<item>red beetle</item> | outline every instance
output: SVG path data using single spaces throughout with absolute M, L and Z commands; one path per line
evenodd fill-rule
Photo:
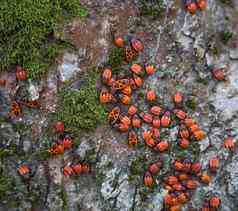
M 209 202 L 210 206 L 211 207 L 216 209 L 219 208 L 219 207 L 221 203 L 221 202 L 220 198 L 219 198 L 215 196 L 216 197 L 212 197 Z
M 176 109 L 175 108 L 174 113 L 178 119 L 183 120 L 186 118 L 186 113 L 182 110 Z
M 154 139 L 152 138 L 147 139 L 145 141 L 146 145 L 150 147 L 154 147 L 156 143 Z
M 6 80 L 4 79 L 0 79 L 0 86 L 5 86 L 6 84 Z
M 186 126 L 185 125 L 181 125 L 179 131 L 179 136 L 183 139 L 188 139 L 190 135 L 188 130 Z
M 29 179 L 31 170 L 30 169 L 27 165 L 20 165 L 17 169 L 17 171 L 19 174 L 21 176 L 25 179 Z
M 143 50 L 144 48 L 144 46 L 142 42 L 138 39 L 132 38 L 130 42 L 133 49 L 137 52 L 139 52 Z
M 196 181 L 192 180 L 188 180 L 186 183 L 186 187 L 189 189 L 196 189 L 198 185 Z
M 128 114 L 131 116 L 135 115 L 137 112 L 137 107 L 133 105 L 131 105 L 128 110 Z
M 128 135 L 128 144 L 131 146 L 136 146 L 138 142 L 138 137 L 135 131 L 131 130 Z
M 82 172 L 82 165 L 79 163 L 72 165 L 72 168 L 75 174 L 81 174 Z
M 132 126 L 135 128 L 140 128 L 141 126 L 141 121 L 138 117 L 134 116 L 132 119 Z
M 146 94 L 146 100 L 149 102 L 151 102 L 155 101 L 157 97 L 155 91 L 153 90 L 149 90 Z
M 117 47 L 121 47 L 121 48 L 125 46 L 125 40 L 121 37 L 116 37 L 114 41 L 114 42 Z
M 160 170 L 160 169 L 162 166 L 162 162 L 161 161 L 157 161 L 157 162 L 151 164 L 148 169 L 152 174 L 157 174 Z
M 65 128 L 64 123 L 65 122 L 59 121 L 55 123 L 55 131 L 58 133 L 63 133 Z
M 109 82 L 112 78 L 112 70 L 109 68 L 105 68 L 102 73 L 102 82 L 107 85 L 108 85 Z
M 224 144 L 225 148 L 226 148 L 232 151 L 235 149 L 235 143 L 233 138 L 229 137 L 224 140 Z
M 161 118 L 161 126 L 164 127 L 169 127 L 169 126 L 171 122 L 170 116 L 170 112 L 168 111 L 166 111 Z
M 73 145 L 73 139 L 70 137 L 72 136 L 66 135 L 63 140 L 63 143 L 62 143 L 65 149 L 71 149 Z
M 160 138 L 160 133 L 159 129 L 155 128 L 152 128 L 152 133 L 153 137 L 157 139 Z
M 141 76 L 145 73 L 143 73 L 141 65 L 137 64 L 132 64 L 132 66 L 130 68 L 131 71 L 136 74 L 140 76 Z
M 154 118 L 152 122 L 153 127 L 156 128 L 160 128 L 160 123 L 161 125 L 160 120 L 159 118 Z
M 178 178 L 174 176 L 168 176 L 170 177 L 166 178 L 166 182 L 170 185 L 174 185 L 174 184 L 178 183 Z
M 146 113 L 146 115 L 143 111 L 142 113 L 141 111 L 140 116 L 144 121 L 145 122 L 150 124 L 151 122 L 152 124 L 153 118 L 154 117 L 150 114 Z
M 70 176 L 74 174 L 74 172 L 71 166 L 67 165 L 63 168 L 63 172 L 65 176 Z
M 176 105 L 180 105 L 183 101 L 183 95 L 179 92 L 177 92 L 174 96 L 173 98 L 174 102 Z
M 214 172 L 216 172 L 219 167 L 219 159 L 217 158 L 212 158 L 209 162 L 209 166 L 211 171 Z
M 193 172 L 193 173 L 198 174 L 201 170 L 202 166 L 201 163 L 197 162 L 195 162 L 194 164 L 193 162 L 191 169 Z
M 162 141 L 160 142 L 154 147 L 155 151 L 163 152 L 167 150 L 169 147 L 169 142 L 167 141 Z
M 16 79 L 19 81 L 23 81 L 27 79 L 27 73 L 22 67 L 18 66 L 17 65 L 16 72 Z
M 224 69 L 214 69 L 212 72 L 214 78 L 219 81 L 224 81 L 226 78 L 225 74 Z
M 150 113 L 154 114 L 152 115 L 158 115 L 156 116 L 160 115 L 162 109 L 158 106 L 152 106 L 150 109 Z
M 148 172 L 145 172 L 144 176 L 144 180 L 143 178 L 145 186 L 150 187 L 152 186 L 154 182 L 152 177 L 150 173 L 151 172 L 146 171 Z
M 179 139 L 179 143 L 178 141 L 180 147 L 184 149 L 187 149 L 189 147 L 190 143 L 187 139 Z

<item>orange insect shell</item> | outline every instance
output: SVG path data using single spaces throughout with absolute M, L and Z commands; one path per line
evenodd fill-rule
M 193 133 L 193 134 L 196 140 L 199 141 L 205 138 L 205 134 L 204 131 L 200 130 L 198 130 Z
M 169 145 L 168 141 L 163 141 L 159 142 L 155 147 L 155 150 L 158 151 L 162 152 L 166 151 L 169 147 Z
M 132 72 L 138 75 L 142 75 L 143 74 L 141 65 L 137 64 L 133 64 L 130 68 Z
M 158 106 L 152 106 L 150 109 L 150 113 L 154 114 L 152 115 L 158 115 L 156 116 L 160 115 L 162 109 Z
M 200 130 L 198 125 L 195 123 L 196 124 L 191 124 L 193 125 L 189 126 L 189 128 L 191 132 L 191 133 L 195 133 L 193 132 Z
M 171 121 L 170 116 L 170 112 L 166 111 L 168 112 L 165 112 L 163 116 L 161 118 L 161 126 L 164 127 L 168 127 L 170 125 Z
M 184 204 L 188 202 L 189 199 L 188 198 L 185 193 L 180 193 L 177 197 L 177 199 L 180 204 Z
M 120 123 L 119 124 L 115 124 L 113 127 L 117 129 L 121 132 L 127 132 L 129 129 L 129 125 L 124 124 Z
M 220 81 L 224 81 L 225 79 L 225 73 L 223 69 L 217 69 L 213 70 L 212 74 L 213 72 L 213 76 L 216 80 Z
M 64 147 L 64 149 L 68 149 L 72 148 L 73 144 L 73 141 L 71 137 L 66 137 L 63 139 L 63 143 L 62 143 Z
M 150 122 L 151 124 L 153 120 L 153 116 L 152 115 L 147 113 L 148 114 L 144 114 L 144 112 L 143 112 L 140 114 L 143 119 L 145 122 L 150 124 Z
M 179 183 L 177 183 L 173 185 L 173 189 L 177 191 L 184 191 L 185 189 L 186 188 Z
M 180 139 L 179 142 L 179 146 L 184 149 L 187 149 L 189 147 L 190 143 L 188 140 L 183 138 L 184 139 Z
M 152 177 L 150 173 L 151 172 L 146 171 L 148 172 L 145 172 L 144 178 L 144 182 L 145 186 L 150 187 L 152 186 L 154 182 Z
M 17 170 L 20 175 L 23 176 L 24 176 L 30 173 L 30 170 L 28 166 L 26 165 L 23 165 L 19 166 Z
M 148 139 L 152 138 L 152 132 L 148 130 L 144 130 L 142 135 L 144 140 L 148 140 Z
M 100 103 L 102 104 L 109 103 L 111 101 L 112 97 L 111 93 L 109 93 L 107 89 L 103 88 L 101 91 L 100 96 Z
M 229 149 L 229 150 L 233 151 L 235 147 L 235 143 L 233 139 L 234 138 L 229 137 L 224 140 L 224 144 L 225 148 Z
M 197 174 L 201 171 L 202 167 L 201 163 L 197 162 L 196 162 L 192 164 L 191 169 L 195 174 Z
M 169 211 L 181 211 L 181 210 L 180 206 L 176 205 L 171 207 L 170 207 Z
M 120 120 L 122 124 L 127 125 L 129 126 L 131 123 L 131 121 L 129 117 L 125 116 L 119 116 Z
M 127 95 L 121 94 L 119 94 L 119 96 L 120 100 L 123 104 L 128 105 L 131 103 L 131 97 Z
M 65 128 L 64 122 L 60 121 L 57 121 L 54 126 L 55 130 L 55 131 L 60 133 L 64 132 Z
M 116 37 L 114 41 L 114 42 L 117 47 L 121 47 L 121 48 L 125 46 L 125 42 L 123 38 L 121 37 Z
M 63 172 L 65 176 L 68 176 L 73 174 L 74 173 L 72 168 L 70 166 L 66 166 L 63 168 Z
M 16 72 L 16 79 L 20 81 L 23 81 L 27 79 L 27 73 L 22 67 L 18 66 L 17 65 Z
M 173 197 L 169 194 L 167 194 L 164 198 L 164 202 L 165 204 L 170 206 L 171 205 L 173 204 Z
M 137 107 L 133 105 L 131 105 L 128 110 L 128 114 L 132 116 L 136 114 L 137 112 Z
M 73 171 L 77 174 L 81 174 L 82 172 L 82 165 L 79 163 L 72 166 Z
M 112 79 L 112 70 L 109 68 L 105 68 L 102 73 L 102 81 L 105 85 L 106 84 Z
M 180 118 L 178 119 L 182 120 L 186 118 L 186 113 L 184 111 L 175 109 L 174 112 L 177 118 Z
M 90 166 L 87 164 L 82 164 L 82 173 L 86 173 L 84 174 L 89 173 L 90 169 Z
M 144 45 L 143 45 L 142 41 L 141 41 L 138 39 L 132 38 L 130 42 L 133 49 L 137 52 L 139 52 L 143 50 L 144 49 Z
M 197 187 L 197 183 L 193 180 L 188 180 L 186 184 L 186 187 L 189 189 L 196 189 Z
M 190 178 L 188 174 L 182 173 L 178 175 L 179 180 L 182 181 L 188 180 Z
M 167 178 L 167 182 L 169 185 L 173 185 L 177 183 L 178 183 L 178 178 L 174 176 L 170 176 Z
M 152 65 L 147 65 L 145 68 L 146 73 L 149 75 L 153 75 L 156 71 L 155 67 Z
M 157 96 L 156 95 L 155 91 L 153 90 L 149 90 L 146 94 L 146 100 L 149 102 L 155 101 Z
M 196 123 L 191 117 L 187 117 L 186 119 L 185 117 L 184 124 L 188 127 L 189 127 L 193 125 L 193 124 L 197 124 Z
M 6 84 L 6 80 L 4 79 L 0 79 L 0 86 L 5 86 Z
M 178 171 L 182 171 L 184 167 L 183 163 L 180 162 L 180 161 L 175 161 L 174 166 L 174 168 Z
M 114 124 L 118 119 L 120 115 L 120 108 L 118 107 L 114 107 L 108 115 L 108 118 L 111 124 Z
M 141 126 L 141 120 L 139 118 L 135 117 L 133 117 L 132 120 L 132 126 L 135 128 L 140 128 Z
M 173 99 L 175 104 L 181 104 L 183 100 L 183 97 L 181 93 L 179 92 L 177 92 L 174 96 L 174 98 Z
M 158 118 L 154 118 L 152 122 L 153 127 L 156 128 L 160 128 L 160 119 Z
M 133 76 L 136 87 L 140 88 L 143 84 L 144 83 L 143 79 L 135 74 L 133 74 Z
M 137 145 L 138 141 L 138 138 L 136 132 L 132 130 L 132 131 L 129 132 L 128 137 L 128 141 L 129 145 L 133 146 Z
M 210 211 L 212 210 L 208 207 L 203 207 L 201 211 Z
M 192 15 L 195 14 L 196 10 L 197 10 L 197 6 L 196 3 L 193 2 L 187 6 L 187 9 Z
M 179 136 L 183 139 L 188 139 L 189 137 L 189 132 L 187 128 L 185 127 L 187 126 L 181 125 L 180 128 L 179 132 Z
M 207 8 L 207 4 L 206 0 L 199 0 L 198 5 L 199 9 L 201 10 L 205 10 Z
M 157 174 L 160 170 L 160 166 L 155 163 L 154 163 L 150 165 L 148 170 L 153 174 Z
M 160 133 L 159 129 L 155 128 L 152 128 L 152 133 L 153 137 L 158 139 L 159 137 L 160 139 Z
M 130 85 L 128 86 L 126 86 L 123 90 L 122 88 L 121 92 L 126 95 L 131 95 L 132 94 L 132 90 Z
M 210 170 L 213 172 L 216 172 L 219 167 L 219 159 L 218 158 L 214 158 L 210 160 L 209 163 Z
M 155 145 L 156 144 L 154 139 L 152 138 L 147 139 L 145 141 L 146 145 L 148 145 L 150 147 L 154 147 Z
M 216 197 L 212 197 L 209 202 L 210 206 L 213 208 L 219 208 L 219 207 L 221 203 L 221 202 L 220 198 Z
M 136 50 L 135 50 L 130 46 L 126 46 L 125 49 L 125 60 L 129 63 L 130 62 L 137 57 L 138 53 Z
M 206 184 L 209 184 L 211 180 L 211 177 L 207 174 L 205 173 L 200 176 L 202 177 L 200 177 L 202 182 Z

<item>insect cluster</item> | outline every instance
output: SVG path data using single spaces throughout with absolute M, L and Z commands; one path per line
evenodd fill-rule
M 13 117 L 19 117 L 22 112 L 22 107 L 24 106 L 31 109 L 38 109 L 40 108 L 40 104 L 38 100 L 19 99 L 18 98 L 17 93 L 16 93 L 10 107 L 10 115 Z M 21 67 L 19 66 L 17 66 L 15 75 L 16 77 L 16 81 L 18 82 L 22 81 L 23 82 L 27 80 L 27 71 Z M 4 86 L 8 83 L 7 82 L 5 79 L 0 79 L 0 86 Z
M 56 143 L 52 144 L 54 145 L 47 150 L 49 154 L 54 156 L 62 154 L 67 150 L 71 150 L 73 149 L 74 141 L 72 136 L 65 131 L 65 126 L 63 122 L 59 121 L 55 123 L 54 128 L 55 131 L 58 137 Z M 63 174 L 66 176 L 70 176 L 77 175 L 86 174 L 90 172 L 90 165 L 84 162 L 80 162 L 76 161 L 78 162 L 73 162 L 64 166 L 62 169 Z M 29 179 L 32 175 L 32 170 L 30 166 L 31 165 L 27 165 L 23 164 L 18 166 L 17 170 L 20 176 L 24 179 Z
M 158 103 L 158 97 L 155 90 L 147 90 L 145 96 L 144 100 L 148 106 L 148 111 L 143 111 L 139 108 L 138 103 L 133 103 L 133 92 L 143 87 L 144 79 L 156 72 L 155 66 L 147 64 L 143 66 L 137 63 L 130 64 L 131 62 L 139 52 L 143 50 L 144 46 L 141 41 L 133 38 L 127 41 L 121 37 L 115 39 L 115 43 L 117 47 L 124 48 L 125 56 L 125 60 L 129 65 L 128 76 L 116 76 L 111 68 L 107 67 L 102 70 L 102 87 L 100 95 L 100 104 L 110 104 L 113 108 L 109 111 L 108 118 L 110 124 L 113 128 L 122 133 L 128 133 L 128 142 L 129 146 L 136 146 L 139 142 L 140 136 L 144 141 L 145 145 L 149 147 L 154 153 L 162 153 L 167 151 L 173 143 L 162 138 L 160 133 L 162 128 L 168 128 L 173 124 L 178 125 L 177 142 L 178 147 L 182 149 L 189 149 L 189 146 L 204 139 L 206 135 L 195 120 L 184 111 L 184 98 L 183 94 L 179 92 L 175 93 L 172 98 L 174 105 L 172 109 L 164 108 Z M 164 204 L 166 208 L 172 211 L 176 211 L 181 210 L 181 206 L 190 201 L 193 194 L 200 182 L 204 184 L 209 184 L 212 178 L 212 174 L 215 174 L 219 168 L 219 158 L 214 158 L 209 161 L 209 171 L 202 170 L 202 165 L 197 161 L 193 161 L 186 157 L 184 158 L 175 160 L 171 165 L 171 172 L 166 175 L 160 175 L 160 171 L 163 167 L 163 161 L 160 160 L 149 165 L 144 174 L 143 181 L 145 186 L 152 188 L 159 181 L 167 191 L 167 195 L 164 198 Z M 216 210 L 221 205 L 221 201 L 217 196 L 213 196 L 209 201 L 205 201 L 202 211 L 207 211 Z M 225 80 L 225 74 L 223 69 L 215 69 L 213 73 L 214 78 L 219 81 Z M 233 151 L 235 147 L 235 143 L 233 138 L 229 137 L 224 140 L 224 145 L 228 150 Z M 140 129 L 144 128 L 146 124 L 148 129 L 144 129 L 141 135 L 139 135 Z M 133 56 L 128 56 L 128 49 L 133 52 Z M 134 47 L 135 41 L 139 47 Z M 198 3 L 202 4 L 203 0 Z
M 207 7 L 207 1 L 205 0 L 184 0 L 184 3 L 186 10 L 192 14 L 195 14 L 198 9 L 200 9 L 202 11 L 206 9 Z

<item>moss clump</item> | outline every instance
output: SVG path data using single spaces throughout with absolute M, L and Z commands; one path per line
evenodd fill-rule
M 2 199 L 6 198 L 8 194 L 14 191 L 15 184 L 15 180 L 11 177 L 7 176 L 3 176 L 1 172 L 0 177 L 0 199 Z
M 142 176 L 145 170 L 145 166 L 147 166 L 147 161 L 145 157 L 146 156 L 139 156 L 141 157 L 137 157 L 135 160 L 134 159 L 131 163 L 129 167 L 129 180 L 134 180 L 137 176 L 141 177 L 141 174 Z
M 224 3 L 222 4 L 232 5 L 233 3 L 233 1 L 231 0 L 220 0 L 220 2 Z
M 103 65 L 106 66 L 110 67 L 114 70 L 112 71 L 118 71 L 120 70 L 122 65 L 124 61 L 124 52 L 123 48 L 113 48 L 109 56 L 109 57 L 108 61 Z
M 90 72 L 86 79 L 83 81 L 81 86 L 79 90 L 66 89 L 66 88 L 59 92 L 59 100 L 57 112 L 55 116 L 59 120 L 64 121 L 67 126 L 68 130 L 77 136 L 82 130 L 91 130 L 95 128 L 100 123 L 104 123 L 106 119 L 106 114 L 103 107 L 99 103 L 99 94 L 97 89 L 96 84 L 99 78 L 99 74 L 98 69 Z
M 193 110 L 195 110 L 197 106 L 197 103 L 194 98 L 189 98 L 185 103 L 187 107 Z
M 221 32 L 220 34 L 220 38 L 222 42 L 222 43 L 226 45 L 233 36 L 233 32 L 232 32 L 226 31 L 228 32 Z
M 20 0 L 22 1 L 14 0 L 2 0 L 0 6 L 0 70 L 4 70 L 15 65 L 20 65 L 27 69 L 29 77 L 33 79 L 36 79 L 46 72 L 49 65 L 53 63 L 55 58 L 59 53 L 61 49 L 65 47 L 67 43 L 61 40 L 57 40 L 54 36 L 57 26 L 63 22 L 61 21 L 77 16 L 84 16 L 87 14 L 80 4 L 80 0 L 63 0 L 65 1 L 57 0 L 53 1 L 49 0 Z
M 155 19 L 163 16 L 165 12 L 165 5 L 163 1 L 164 0 L 141 0 L 140 3 L 141 4 L 140 8 L 140 12 L 141 16 L 147 16 L 153 19 Z

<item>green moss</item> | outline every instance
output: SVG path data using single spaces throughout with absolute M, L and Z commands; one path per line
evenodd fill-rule
M 0 199 L 6 198 L 8 194 L 12 192 L 13 191 L 14 191 L 15 184 L 15 180 L 12 177 L 8 176 L 3 176 L 1 173 L 0 176 Z
M 194 98 L 189 98 L 185 103 L 187 107 L 193 110 L 195 110 L 197 106 L 197 103 Z
M 103 65 L 106 66 L 110 67 L 114 70 L 112 71 L 118 71 L 120 70 L 122 65 L 124 61 L 124 52 L 123 48 L 113 48 L 109 56 L 109 57 L 108 61 Z
M 147 161 L 145 157 L 146 156 L 141 156 L 137 157 L 135 160 L 134 159 L 131 163 L 129 167 L 129 180 L 134 180 L 135 178 L 135 177 L 143 175 L 143 174 L 145 170 L 145 166 L 147 166 L 146 161 Z
M 226 45 L 233 36 L 234 35 L 233 32 L 226 31 L 228 32 L 221 32 L 220 34 L 220 38 L 222 42 L 222 43 Z
M 87 14 L 80 4 L 80 0 L 63 0 L 65 1 L 57 0 L 53 1 L 49 0 L 20 0 L 22 1 L 14 0 L 9 1 L 7 0 L 2 0 L 0 6 L 0 69 L 3 70 L 7 69 L 11 66 L 20 65 L 27 69 L 29 77 L 33 79 L 38 78 L 46 72 L 49 65 L 53 63 L 55 58 L 65 46 L 66 42 L 58 40 L 54 37 L 58 25 L 63 24 L 62 21 L 77 16 L 86 16 Z
M 222 4 L 232 5 L 233 3 L 233 1 L 231 0 L 220 0 L 220 2 L 224 3 Z
M 140 12 L 141 16 L 147 16 L 154 19 L 158 18 L 163 16 L 165 12 L 165 5 L 163 0 L 142 0 L 140 1 L 141 5 L 140 8 Z
M 89 131 L 95 129 L 98 124 L 106 122 L 106 113 L 103 108 L 99 103 L 99 94 L 97 89 L 96 84 L 99 78 L 99 74 L 98 70 L 92 70 L 89 74 L 85 80 L 83 81 L 81 86 L 79 90 L 65 89 L 61 90 L 59 94 L 59 99 L 57 111 L 54 117 L 59 120 L 64 121 L 66 126 L 69 131 L 75 135 L 75 137 L 79 136 L 81 131 L 85 130 Z

